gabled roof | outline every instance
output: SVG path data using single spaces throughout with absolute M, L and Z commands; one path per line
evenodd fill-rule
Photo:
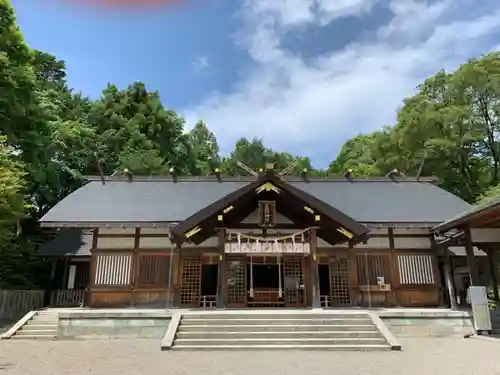
M 256 209 L 258 200 L 272 200 L 276 202 L 278 211 L 294 221 L 299 222 L 306 226 L 315 226 L 319 227 L 318 235 L 332 244 L 349 240 L 365 240 L 368 229 L 347 215 L 321 200 L 302 190 L 297 188 L 278 177 L 271 171 L 260 174 L 255 181 L 247 184 L 205 207 L 184 220 L 170 230 L 175 240 L 182 242 L 188 239 L 198 244 L 213 235 L 217 222 L 217 216 L 222 214 L 221 219 L 227 216 L 230 223 L 238 223 Z M 195 234 L 189 236 L 188 233 L 194 230 Z
M 255 178 L 232 178 L 224 177 L 220 183 L 213 177 L 207 178 L 179 178 L 177 183 L 165 178 L 143 178 L 135 177 L 133 183 L 123 178 L 111 178 L 103 185 L 98 179 L 89 182 L 56 204 L 40 221 L 43 227 L 68 227 L 131 226 L 170 225 L 184 220 L 214 202 L 255 180 Z M 287 183 L 318 198 L 359 222 L 381 224 L 407 223 L 434 226 L 470 208 L 470 205 L 456 196 L 426 181 L 401 180 L 397 183 L 389 179 L 354 179 L 352 183 L 343 179 L 310 179 L 306 182 L 298 178 L 284 178 Z
M 432 231 L 439 233 L 443 233 L 448 231 L 452 229 L 458 228 L 467 224 L 477 219 L 486 218 L 491 215 L 498 216 L 500 213 L 500 199 L 495 199 L 486 203 L 472 206 L 460 213 L 448 219 L 442 223 L 432 228 Z

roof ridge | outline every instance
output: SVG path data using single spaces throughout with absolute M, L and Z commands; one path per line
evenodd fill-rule
M 286 176 L 282 179 L 287 182 L 299 182 L 308 183 L 312 182 L 337 183 L 364 183 L 368 182 L 391 183 L 408 183 L 412 182 L 425 183 L 432 183 L 437 181 L 437 178 L 427 177 L 418 179 L 409 177 L 405 178 L 398 178 L 394 179 L 383 177 L 368 177 L 352 178 L 350 181 L 342 177 L 311 177 L 306 179 L 294 176 Z M 222 175 L 219 182 L 215 176 L 180 176 L 176 177 L 176 183 L 189 182 L 213 182 L 217 183 L 232 182 L 252 182 L 257 179 L 252 176 L 226 176 Z M 174 182 L 174 178 L 166 176 L 134 176 L 132 182 Z M 124 176 L 110 176 L 105 178 L 105 182 L 130 182 L 129 178 Z M 86 176 L 84 180 L 91 181 L 101 181 L 101 176 Z

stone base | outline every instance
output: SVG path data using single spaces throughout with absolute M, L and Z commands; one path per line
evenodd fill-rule
M 86 338 L 90 339 L 105 338 L 151 338 L 160 339 L 164 337 L 170 322 L 173 313 L 184 313 L 188 310 L 176 309 L 168 310 L 140 309 L 79 309 L 71 310 L 59 311 L 59 321 L 58 338 L 64 339 L 69 338 Z M 379 316 L 383 322 L 395 337 L 408 337 L 412 338 L 433 337 L 461 337 L 474 332 L 471 311 L 456 311 L 448 309 L 402 309 L 372 309 L 372 313 Z M 232 314 L 241 313 L 250 314 L 261 313 L 266 310 L 237 309 L 225 311 Z M 291 313 L 295 310 L 281 309 L 269 309 L 273 314 L 284 313 Z M 342 309 L 347 313 L 354 313 L 362 311 L 368 311 L 368 309 Z M 306 312 L 312 313 L 317 310 L 300 310 Z M 191 311 L 204 311 L 196 309 Z
M 106 339 L 115 338 L 153 338 L 162 339 L 168 327 L 172 314 L 168 311 L 164 311 L 152 310 L 148 311 L 120 310 L 115 311 L 111 310 L 104 311 L 96 310 L 80 310 L 59 313 L 58 338 L 63 339 L 77 338 L 80 339 L 95 339 L 102 338 Z
M 436 309 L 393 309 L 389 309 L 384 311 L 374 311 L 382 320 L 390 330 L 396 337 L 424 338 L 427 337 L 461 337 L 474 332 L 473 321 L 471 312 L 467 311 L 457 311 L 444 309 L 440 310 Z

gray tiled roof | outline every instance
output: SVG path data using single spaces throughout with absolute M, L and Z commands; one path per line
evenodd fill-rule
M 454 229 L 461 225 L 463 225 L 476 218 L 481 217 L 485 217 L 489 214 L 493 212 L 498 211 L 500 207 L 500 199 L 494 199 L 484 203 L 471 206 L 454 216 L 449 218 L 445 221 L 437 226 L 433 228 L 433 231 L 441 233 Z
M 179 180 L 176 184 L 170 180 L 147 180 L 135 179 L 134 182 L 111 180 L 103 184 L 99 181 L 92 181 L 63 199 L 41 219 L 42 225 L 48 226 L 59 223 L 116 223 L 149 222 L 157 223 L 182 221 L 196 212 L 249 182 L 243 179 L 225 180 L 220 183 L 212 179 L 195 179 Z M 313 180 L 309 182 L 294 180 L 289 183 L 315 196 L 360 222 L 365 223 L 424 223 L 437 224 L 469 208 L 469 204 L 448 192 L 428 182 L 402 181 L 398 182 L 383 180 L 356 180 L 352 183 L 345 180 Z
M 68 229 L 64 229 L 59 231 L 54 238 L 41 246 L 38 250 L 38 255 L 52 257 L 77 256 L 90 256 L 90 252 L 92 247 L 92 242 L 93 236 L 91 232 Z

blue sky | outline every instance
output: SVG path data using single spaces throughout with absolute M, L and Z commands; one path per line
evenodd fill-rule
M 267 146 L 311 157 L 315 166 L 324 167 L 334 158 L 345 140 L 361 132 L 369 132 L 394 122 L 396 110 L 405 96 L 411 95 L 418 83 L 441 68 L 454 69 L 468 58 L 500 48 L 500 3 L 496 0 L 282 0 L 191 0 L 184 6 L 157 6 L 153 8 L 113 8 L 91 7 L 47 0 L 11 0 L 25 38 L 30 46 L 53 54 L 66 61 L 70 86 L 94 98 L 109 81 L 123 88 L 135 81 L 144 81 L 149 89 L 160 91 L 164 105 L 185 117 L 189 127 L 198 119 L 203 119 L 217 136 L 223 153 L 229 153 L 237 137 L 262 138 Z

